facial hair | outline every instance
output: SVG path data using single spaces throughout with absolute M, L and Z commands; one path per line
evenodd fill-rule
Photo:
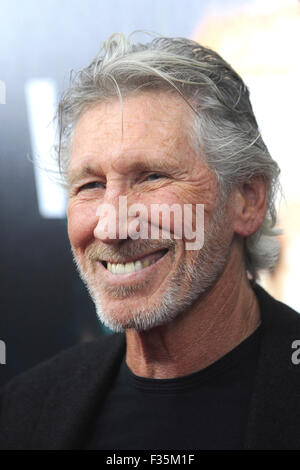
M 105 326 L 114 332 L 121 333 L 130 328 L 140 331 L 145 331 L 173 320 L 179 315 L 183 315 L 197 300 L 215 284 L 224 270 L 228 260 L 231 245 L 224 237 L 225 212 L 223 204 L 219 203 L 214 213 L 208 229 L 205 233 L 203 248 L 195 252 L 195 257 L 188 261 L 184 259 L 170 277 L 166 288 L 159 300 L 153 302 L 151 306 L 143 307 L 140 298 L 136 307 L 130 306 L 127 311 L 125 305 L 121 317 L 116 310 L 104 308 L 102 298 L 103 293 L 113 299 L 125 299 L 136 295 L 147 286 L 147 281 L 138 282 L 131 286 L 117 286 L 102 285 L 102 293 L 96 283 L 96 278 L 93 267 L 96 261 L 108 257 L 113 254 L 113 258 L 117 263 L 119 255 L 120 261 L 127 257 L 143 255 L 146 249 L 161 249 L 168 248 L 171 261 L 175 261 L 176 241 L 172 239 L 168 240 L 136 240 L 118 247 L 113 246 L 89 247 L 86 252 L 87 268 L 85 269 L 73 250 L 74 261 L 80 276 L 87 288 L 95 305 L 98 318 Z

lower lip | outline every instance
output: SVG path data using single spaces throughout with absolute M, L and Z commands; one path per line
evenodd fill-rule
M 100 261 L 97 263 L 105 280 L 106 280 L 111 284 L 129 283 L 131 281 L 137 281 L 142 280 L 156 270 L 162 263 L 168 255 L 169 251 L 166 253 L 154 263 L 149 266 L 142 269 L 138 271 L 130 273 L 118 274 L 114 274 L 107 270 Z

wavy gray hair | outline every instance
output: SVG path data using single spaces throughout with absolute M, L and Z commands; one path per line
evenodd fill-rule
M 265 178 L 268 188 L 268 208 L 263 224 L 257 232 L 246 239 L 244 245 L 244 254 L 246 269 L 252 279 L 256 280 L 260 269 L 272 270 L 277 260 L 279 251 L 277 239 L 274 237 L 279 233 L 274 228 L 276 221 L 275 199 L 279 185 L 278 178 L 280 170 L 277 164 L 272 158 L 260 134 L 250 101 L 248 89 L 239 75 L 215 52 L 189 39 L 157 37 L 147 44 L 135 44 L 122 34 L 113 34 L 104 44 L 97 55 L 88 66 L 71 77 L 69 87 L 61 99 L 58 110 L 59 140 L 58 150 L 59 168 L 63 177 L 67 175 L 70 159 L 73 134 L 78 118 L 87 107 L 96 102 L 106 101 L 118 96 L 122 101 L 122 96 L 153 90 L 170 90 L 181 95 L 191 108 L 192 121 L 191 132 L 192 142 L 197 150 L 201 149 L 209 166 L 213 169 L 218 179 L 221 193 L 226 196 L 234 184 L 239 184 L 259 175 Z

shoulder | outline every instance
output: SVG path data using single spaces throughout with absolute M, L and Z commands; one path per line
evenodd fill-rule
M 101 363 L 112 360 L 124 344 L 124 336 L 115 334 L 117 335 L 106 336 L 91 342 L 79 344 L 65 350 L 12 379 L 8 384 L 3 387 L 2 392 L 25 389 L 32 389 L 36 388 L 41 390 L 48 387 L 50 382 L 61 380 L 66 374 L 70 377 L 75 376 L 86 369 L 93 368 L 96 364 L 101 366 Z
M 260 309 L 262 324 L 262 332 L 261 355 L 262 359 L 268 360 L 271 367 L 275 370 L 282 368 L 281 374 L 288 373 L 299 382 L 300 374 L 300 367 L 295 367 L 292 358 L 295 351 L 295 347 L 299 348 L 300 342 L 300 314 L 285 304 L 275 299 L 263 289 L 259 286 L 255 286 L 254 291 L 258 300 Z
M 299 424 L 300 418 L 299 397 L 300 375 L 300 361 L 295 361 L 295 341 L 300 342 L 300 315 L 290 307 L 276 300 L 260 287 L 255 285 L 254 291 L 258 299 L 262 322 L 260 353 L 251 402 L 246 443 L 244 448 L 251 449 L 300 449 L 300 441 Z
M 273 333 L 277 332 L 283 335 L 289 333 L 300 334 L 300 314 L 287 305 L 275 299 L 269 294 L 259 285 L 254 285 L 254 291 L 258 300 L 261 313 L 262 321 Z
M 20 428 L 23 442 L 32 435 L 45 406 L 51 406 L 51 395 L 75 402 L 83 384 L 89 382 L 94 384 L 105 381 L 107 376 L 123 355 L 125 347 L 125 336 L 120 334 L 114 334 L 89 343 L 80 344 L 66 350 L 26 372 L 16 377 L 3 387 L 0 393 L 0 436 L 0 449 L 5 447 L 5 434 L 9 435 L 11 428 Z

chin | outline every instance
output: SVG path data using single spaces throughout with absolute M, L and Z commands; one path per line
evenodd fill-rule
M 124 308 L 124 305 L 118 309 L 117 305 L 106 307 L 98 297 L 98 299 L 94 297 L 94 301 L 98 318 L 105 326 L 114 332 L 119 333 L 124 332 L 128 329 L 133 329 L 137 331 L 146 331 L 158 326 L 172 321 L 174 317 L 170 314 L 170 310 L 162 303 L 159 305 L 148 305 L 146 309 L 144 306 L 137 307 L 137 301 L 132 309 L 130 306 Z
M 119 333 L 124 332 L 128 329 L 133 329 L 137 331 L 147 331 L 158 326 L 172 322 L 183 310 L 183 305 L 176 298 L 176 293 L 178 296 L 178 289 L 172 285 L 157 296 L 157 300 L 154 299 L 155 295 L 151 297 L 149 302 L 149 296 L 147 296 L 147 303 L 143 301 L 143 297 L 117 301 L 113 300 L 109 302 L 104 300 L 102 296 L 97 292 L 93 292 L 89 289 L 96 308 L 97 315 L 101 323 L 114 332 Z

